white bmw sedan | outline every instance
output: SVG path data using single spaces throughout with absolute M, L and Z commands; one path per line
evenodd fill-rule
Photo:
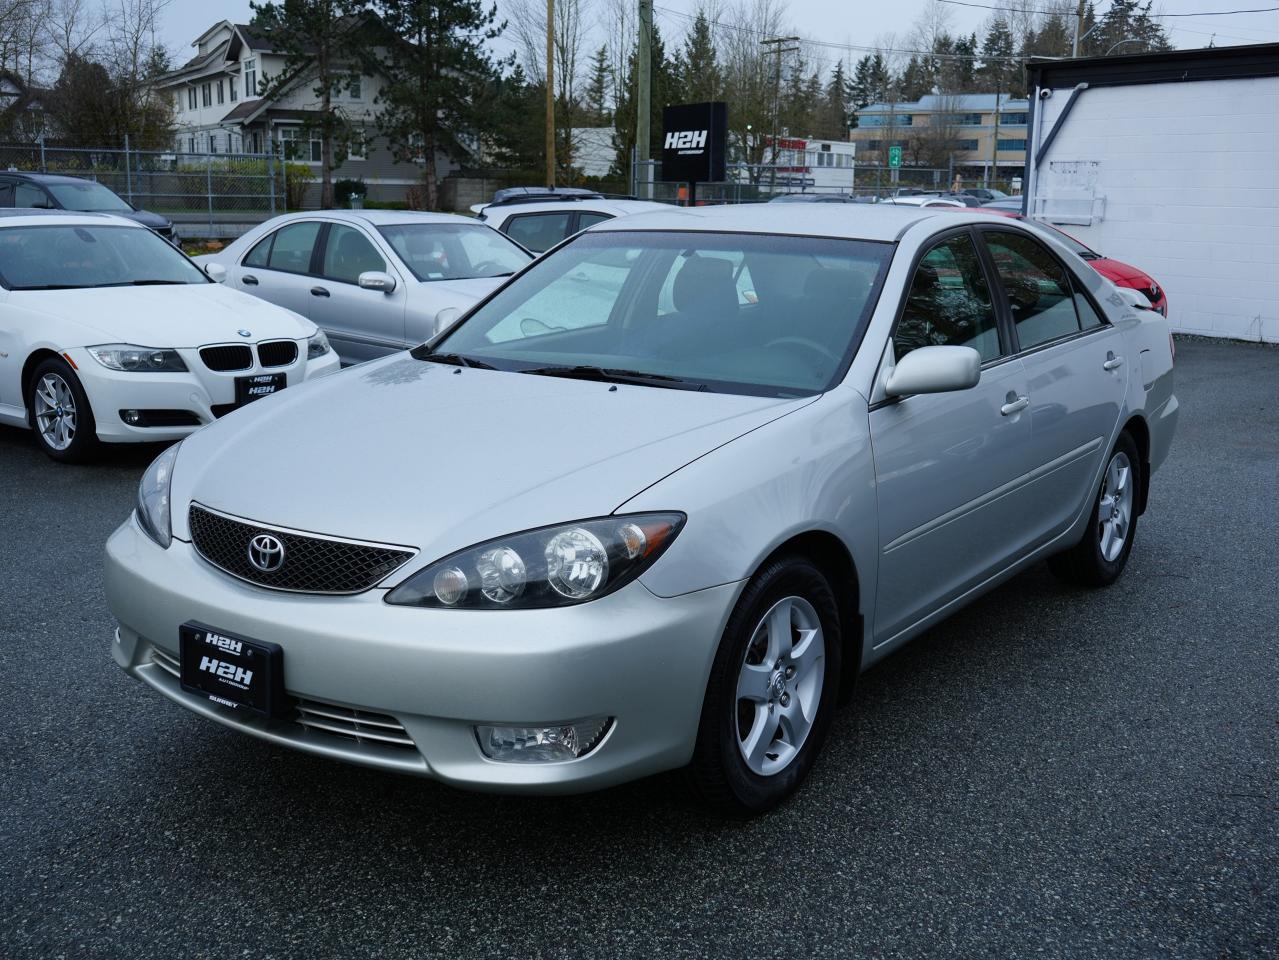
M 324 329 L 344 362 L 353 363 L 380 357 L 421 343 L 450 323 L 532 260 L 532 254 L 491 227 L 469 218 L 448 214 L 374 210 L 340 211 L 283 214 L 253 229 L 217 253 L 195 259 L 211 276 L 233 287 L 302 314 Z
M 1051 236 L 1023 223 L 897 206 L 756 206 L 659 211 L 600 224 L 554 248 L 433 342 L 298 392 L 268 398 L 244 425 L 215 424 L 162 455 L 142 479 L 135 511 L 107 542 L 105 589 L 119 626 L 112 652 L 125 671 L 189 710 L 251 735 L 311 753 L 496 791 L 582 791 L 681 766 L 707 800 L 739 816 L 780 803 L 810 771 L 837 707 L 862 670 L 1031 563 L 1045 559 L 1070 583 L 1103 587 L 1121 576 L 1178 417 L 1168 321 L 1139 307 Z
M 312 378 L 335 371 L 340 366 L 323 333 L 304 317 L 214 284 L 179 251 L 145 227 L 111 215 L 14 210 L 0 212 L 0 423 L 32 427 L 41 447 L 56 461 L 82 461 L 91 457 L 100 442 L 161 441 L 179 439 L 236 408 Z

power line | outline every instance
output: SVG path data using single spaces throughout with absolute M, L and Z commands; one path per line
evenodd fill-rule
M 972 0 L 940 0 L 944 3 L 965 7 L 990 10 L 1000 12 L 1010 12 L 1070 15 L 1068 11 L 1064 13 L 1061 9 L 1034 7 L 1014 7 L 1006 5 L 972 2 Z M 1149 13 L 1148 16 L 1155 19 L 1248 14 L 1274 12 L 1279 11 L 1279 5 L 1270 7 L 1229 10 L 1202 11 L 1179 13 Z

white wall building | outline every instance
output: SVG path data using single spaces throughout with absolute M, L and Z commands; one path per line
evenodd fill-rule
M 1061 61 L 1032 61 L 1029 67 L 1032 112 L 1026 192 L 1031 216 L 1061 225 L 1092 248 L 1142 268 L 1167 290 L 1170 321 L 1176 329 L 1190 333 L 1279 342 L 1279 105 L 1279 43 Z
M 778 138 L 776 152 L 770 143 L 766 145 L 762 163 L 767 166 L 776 162 L 776 186 L 779 192 L 798 192 L 802 191 L 851 193 L 854 185 L 856 143 L 844 140 L 820 140 L 784 136 Z M 773 183 L 771 171 L 761 183 Z

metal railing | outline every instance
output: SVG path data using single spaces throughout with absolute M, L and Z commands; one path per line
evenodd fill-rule
M 200 153 L 58 146 L 38 144 L 0 144 L 0 171 L 9 170 L 69 175 L 99 182 L 136 207 L 169 216 L 176 224 L 188 226 L 179 232 L 189 236 L 192 226 L 212 237 L 240 234 L 245 223 L 259 222 L 287 209 L 288 186 L 285 162 L 271 154 Z

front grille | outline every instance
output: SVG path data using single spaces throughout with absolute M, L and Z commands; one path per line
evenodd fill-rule
M 291 721 L 309 731 L 350 740 L 360 743 L 415 750 L 415 744 L 403 726 L 392 716 L 332 704 L 307 698 L 294 697 L 295 714 Z M 151 652 L 151 662 L 177 679 L 181 678 L 179 659 L 154 646 Z
M 367 742 L 380 745 L 416 749 L 414 743 L 402 725 L 391 716 L 350 708 L 337 706 L 300 697 L 296 702 L 297 715 L 294 721 L 310 730 L 322 731 L 328 734 L 350 738 L 361 743 Z
M 217 513 L 193 503 L 188 513 L 193 545 L 204 559 L 231 575 L 268 588 L 296 592 L 330 594 L 355 594 L 371 588 L 412 557 L 417 552 L 410 548 L 357 542 L 262 525 Z M 276 571 L 263 572 L 250 563 L 249 548 L 254 537 L 269 533 L 283 545 L 283 562 Z
M 265 342 L 258 345 L 258 353 L 260 364 L 264 367 L 271 367 L 286 366 L 293 363 L 299 354 L 297 344 L 293 341 L 284 340 Z
M 253 364 L 252 353 L 249 346 L 240 344 L 203 347 L 199 352 L 202 360 L 211 371 L 226 372 L 250 369 Z

